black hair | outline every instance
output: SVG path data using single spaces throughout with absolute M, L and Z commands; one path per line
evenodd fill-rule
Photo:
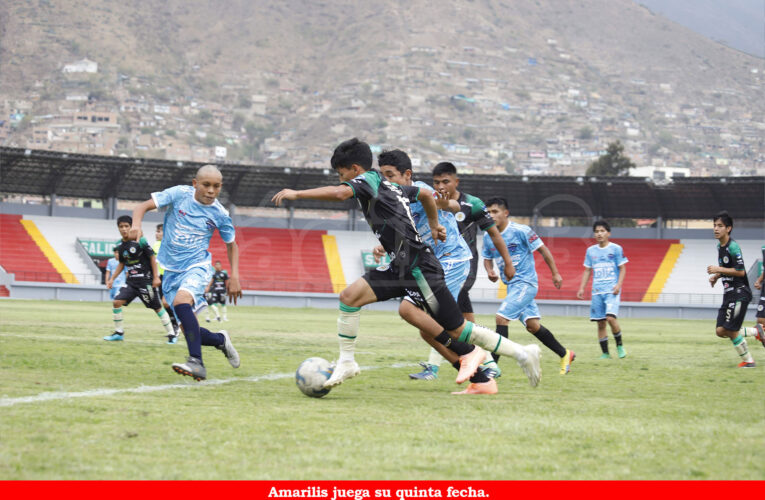
M 399 149 L 382 152 L 378 157 L 378 164 L 380 167 L 385 166 L 393 166 L 402 174 L 408 170 L 412 170 L 412 164 L 408 154 Z
M 118 246 L 114 246 L 112 251 L 115 252 L 117 252 L 119 247 Z
M 456 177 L 457 173 L 456 167 L 452 163 L 448 162 L 441 162 L 436 165 L 433 170 L 432 175 L 434 176 L 438 176 L 446 174 L 455 175 Z
M 508 210 L 508 206 L 507 201 L 503 198 L 499 197 L 495 197 L 488 200 L 485 205 L 488 207 L 494 205 L 496 205 L 507 210 Z
M 128 215 L 123 215 L 117 218 L 117 225 L 118 227 L 121 223 L 125 222 L 131 225 L 132 227 L 132 217 Z
M 733 218 L 729 215 L 727 211 L 722 211 L 718 213 L 713 217 L 713 222 L 719 220 L 723 223 L 725 227 L 730 227 L 732 233 L 733 223 Z
M 219 260 L 217 260 L 213 263 L 218 264 L 222 262 Z
M 336 147 L 331 158 L 331 165 L 333 169 L 344 168 L 350 168 L 353 164 L 357 164 L 365 170 L 369 170 L 372 166 L 373 158 L 370 146 L 366 143 L 356 138 L 351 139 L 343 142 Z
M 157 230 L 162 229 L 163 229 L 164 224 L 162 223 L 158 224 L 157 223 L 156 228 Z
M 592 228 L 594 233 L 597 227 L 603 227 L 607 232 L 611 232 L 611 228 L 608 222 L 602 219 L 599 219 L 594 222 Z

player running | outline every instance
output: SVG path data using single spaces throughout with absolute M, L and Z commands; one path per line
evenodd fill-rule
M 484 204 L 479 198 L 458 190 L 459 182 L 456 168 L 451 162 L 441 162 L 434 167 L 432 174 L 434 187 L 440 194 L 457 203 L 458 209 L 455 216 L 460 234 L 467 243 L 471 253 L 470 267 L 469 272 L 459 292 L 458 303 L 461 312 L 466 320 L 474 322 L 474 314 L 469 292 L 475 282 L 479 258 L 477 251 L 477 233 L 479 228 L 488 233 L 497 248 L 504 249 L 502 238 Z M 410 374 L 409 378 L 423 380 L 431 380 L 437 378 L 439 366 L 444 357 L 435 349 L 431 349 L 426 363 L 420 363 L 423 367 L 422 372 Z M 496 378 L 501 374 L 500 368 L 496 365 Z M 507 259 L 506 268 L 510 267 Z
M 424 207 L 434 239 L 445 240 L 445 228 L 438 223 L 437 207 L 430 191 L 412 186 L 397 186 L 384 179 L 379 171 L 371 169 L 373 160 L 369 145 L 354 138 L 340 144 L 333 153 L 331 164 L 338 174 L 343 184 L 298 191 L 284 188 L 271 199 L 278 207 L 285 200 L 310 199 L 340 202 L 355 197 L 368 223 L 391 259 L 390 266 L 371 270 L 341 292 L 338 331 L 340 346 L 340 357 L 325 387 L 333 387 L 359 374 L 360 370 L 355 360 L 355 344 L 359 329 L 360 309 L 364 305 L 397 297 L 409 296 L 413 302 L 427 310 L 439 323 L 420 320 L 429 316 L 410 301 L 402 301 L 399 312 L 404 319 L 427 333 L 460 357 L 461 366 L 456 383 L 462 383 L 475 373 L 485 356 L 484 351 L 464 342 L 477 344 L 489 350 L 514 357 L 527 375 L 532 386 L 537 386 L 540 376 L 539 349 L 536 345 L 522 346 L 500 336 L 488 329 L 464 320 L 446 285 L 442 268 L 429 246 L 424 243 L 417 232 L 409 206 L 413 201 L 420 201 Z
M 752 368 L 757 365 L 748 349 L 744 334 L 740 330 L 745 317 L 748 305 L 752 299 L 752 293 L 750 289 L 742 252 L 737 242 L 730 237 L 733 227 L 733 220 L 727 212 L 723 211 L 717 214 L 713 219 L 713 233 L 718 242 L 718 266 L 711 265 L 706 268 L 712 288 L 721 279 L 723 283 L 724 291 L 723 302 L 718 312 L 716 331 L 718 337 L 730 339 L 741 360 L 737 367 Z
M 138 296 L 146 308 L 154 310 L 166 331 L 166 335 L 173 335 L 173 330 L 169 316 L 162 307 L 157 288 L 160 283 L 155 255 L 145 238 L 141 238 L 138 242 L 129 240 L 128 235 L 132 222 L 130 216 L 123 215 L 118 218 L 118 228 L 123 239 L 116 248 L 119 257 L 119 263 L 112 276 L 118 276 L 125 270 L 125 284 L 121 286 L 113 301 L 113 318 L 115 329 L 113 334 L 102 338 L 107 341 L 122 341 L 124 337 L 122 306 L 127 306 Z M 114 278 L 110 277 L 106 284 L 107 288 L 111 289 L 114 284 Z
M 207 247 L 216 228 L 225 243 L 232 272 L 228 284 L 228 297 L 236 303 L 236 299 L 242 296 L 239 281 L 239 255 L 235 237 L 235 229 L 228 212 L 217 199 L 222 186 L 222 176 L 216 165 L 204 165 L 198 169 L 191 185 L 179 185 L 152 194 L 150 199 L 143 202 L 134 209 L 130 239 L 137 239 L 141 234 L 141 222 L 146 211 L 168 206 L 164 219 L 164 237 L 158 259 L 164 269 L 163 292 L 182 325 L 187 344 L 189 355 L 185 363 L 172 363 L 172 369 L 180 374 L 190 376 L 198 381 L 206 379 L 206 369 L 202 361 L 201 345 L 213 346 L 222 351 L 233 368 L 238 368 L 240 364 L 239 356 L 225 330 L 215 333 L 200 327 L 195 312 L 205 307 L 204 290 L 212 275 L 211 256 Z
M 562 278 L 558 271 L 552 255 L 537 234 L 528 226 L 509 221 L 507 203 L 503 198 L 493 198 L 487 202 L 488 210 L 502 236 L 503 242 L 511 256 L 515 271 L 515 276 L 508 280 L 504 274 L 504 262 L 495 244 L 488 234 L 484 234 L 482 254 L 488 277 L 494 283 L 500 278 L 493 268 L 495 260 L 502 274 L 502 281 L 507 287 L 507 294 L 496 314 L 496 324 L 497 332 L 504 337 L 508 337 L 508 325 L 511 320 L 519 319 L 524 325 L 527 331 L 533 335 L 547 347 L 560 357 L 560 375 L 569 373 L 571 365 L 575 358 L 575 353 L 562 346 L 552 333 L 540 323 L 541 316 L 535 299 L 538 289 L 538 281 L 533 252 L 538 250 L 551 271 L 554 286 L 559 289 L 562 283 Z
M 459 211 L 459 204 L 454 200 L 450 200 L 439 194 L 436 201 L 439 223 L 446 228 L 446 240 L 442 243 L 433 240 L 428 223 L 428 218 L 421 202 L 410 203 L 410 207 L 418 233 L 424 242 L 429 245 L 442 266 L 447 287 L 456 301 L 469 272 L 471 256 L 469 248 L 459 232 L 454 213 Z M 386 151 L 378 156 L 378 165 L 383 176 L 393 183 L 403 186 L 413 186 L 433 191 L 427 184 L 421 181 L 412 181 L 412 168 L 411 161 L 407 154 L 401 150 Z M 495 394 L 498 390 L 494 378 L 498 372 L 498 368 L 493 358 L 487 353 L 486 359 L 483 365 L 470 380 L 471 384 L 466 389 L 454 394 Z M 446 358 L 455 368 L 460 369 L 457 356 L 430 337 L 421 331 L 422 338 L 431 345 L 440 359 Z M 378 259 L 386 252 L 381 245 L 374 249 L 375 258 Z M 439 365 L 435 366 L 430 379 L 436 378 Z M 512 262 L 506 272 L 513 273 Z

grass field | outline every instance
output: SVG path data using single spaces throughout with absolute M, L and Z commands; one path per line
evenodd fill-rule
M 454 371 L 444 363 L 438 381 L 422 382 L 407 379 L 429 350 L 413 330 L 390 312 L 363 312 L 357 354 L 363 373 L 320 399 L 307 398 L 296 389 L 292 373 L 301 361 L 311 355 L 334 359 L 337 351 L 335 310 L 230 307 L 227 327 L 243 361 L 240 369 L 232 369 L 220 351 L 204 348 L 209 381 L 200 384 L 174 373 L 169 364 L 186 358 L 185 342 L 166 346 L 157 317 L 137 303 L 125 310 L 126 341 L 106 344 L 100 337 L 111 332 L 110 304 L 1 300 L 0 305 L 0 479 L 474 479 L 495 480 L 574 479 L 765 479 L 765 350 L 756 340 L 748 344 L 760 366 L 754 369 L 736 369 L 738 359 L 730 343 L 714 337 L 712 322 L 622 319 L 627 359 L 600 360 L 594 325 L 584 318 L 548 317 L 542 322 L 578 355 L 571 374 L 559 376 L 557 357 L 543 347 L 543 381 L 533 390 L 514 361 L 504 358 L 498 396 L 454 396 Z M 511 325 L 510 337 L 524 344 L 534 339 L 516 323 Z M 491 315 L 479 322 L 493 325 Z

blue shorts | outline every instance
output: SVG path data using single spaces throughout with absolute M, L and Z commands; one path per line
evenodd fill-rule
M 164 296 L 169 305 L 172 307 L 176 295 L 179 290 L 184 290 L 191 294 L 194 300 L 193 309 L 195 314 L 208 305 L 204 298 L 205 289 L 211 280 L 214 271 L 212 267 L 207 266 L 194 267 L 182 272 L 176 272 L 165 270 L 162 282 L 162 288 Z
M 615 319 L 618 315 L 620 295 L 615 295 L 612 293 L 608 293 L 604 294 L 598 294 L 592 296 L 590 316 L 590 320 L 593 321 L 605 320 L 607 316 L 613 316 Z
M 470 264 L 472 260 L 464 260 L 466 261 L 442 263 L 444 271 L 446 284 L 448 289 L 457 302 L 461 290 L 470 273 L 471 268 Z
M 124 281 L 123 283 L 115 283 L 109 291 L 111 300 L 114 300 L 118 293 L 121 287 L 125 286 L 125 285 Z
M 512 320 L 519 319 L 525 326 L 528 319 L 537 318 L 541 318 L 538 306 L 534 300 L 538 291 L 538 287 L 523 282 L 511 283 L 507 287 L 507 295 L 496 314 L 508 320 Z

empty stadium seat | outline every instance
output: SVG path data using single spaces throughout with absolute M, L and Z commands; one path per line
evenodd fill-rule
M 322 238 L 327 231 L 241 227 L 236 227 L 239 252 L 240 279 L 243 289 L 255 290 L 295 292 L 317 292 L 332 293 L 333 289 L 326 260 Z M 210 249 L 214 260 L 220 260 L 225 269 L 229 269 L 226 248 L 217 231 L 211 240 Z
M 61 282 L 65 282 L 61 276 L 46 257 L 21 223 L 22 215 L 0 214 L 0 259 L 0 265 L 9 273 L 14 273 L 16 281 Z

